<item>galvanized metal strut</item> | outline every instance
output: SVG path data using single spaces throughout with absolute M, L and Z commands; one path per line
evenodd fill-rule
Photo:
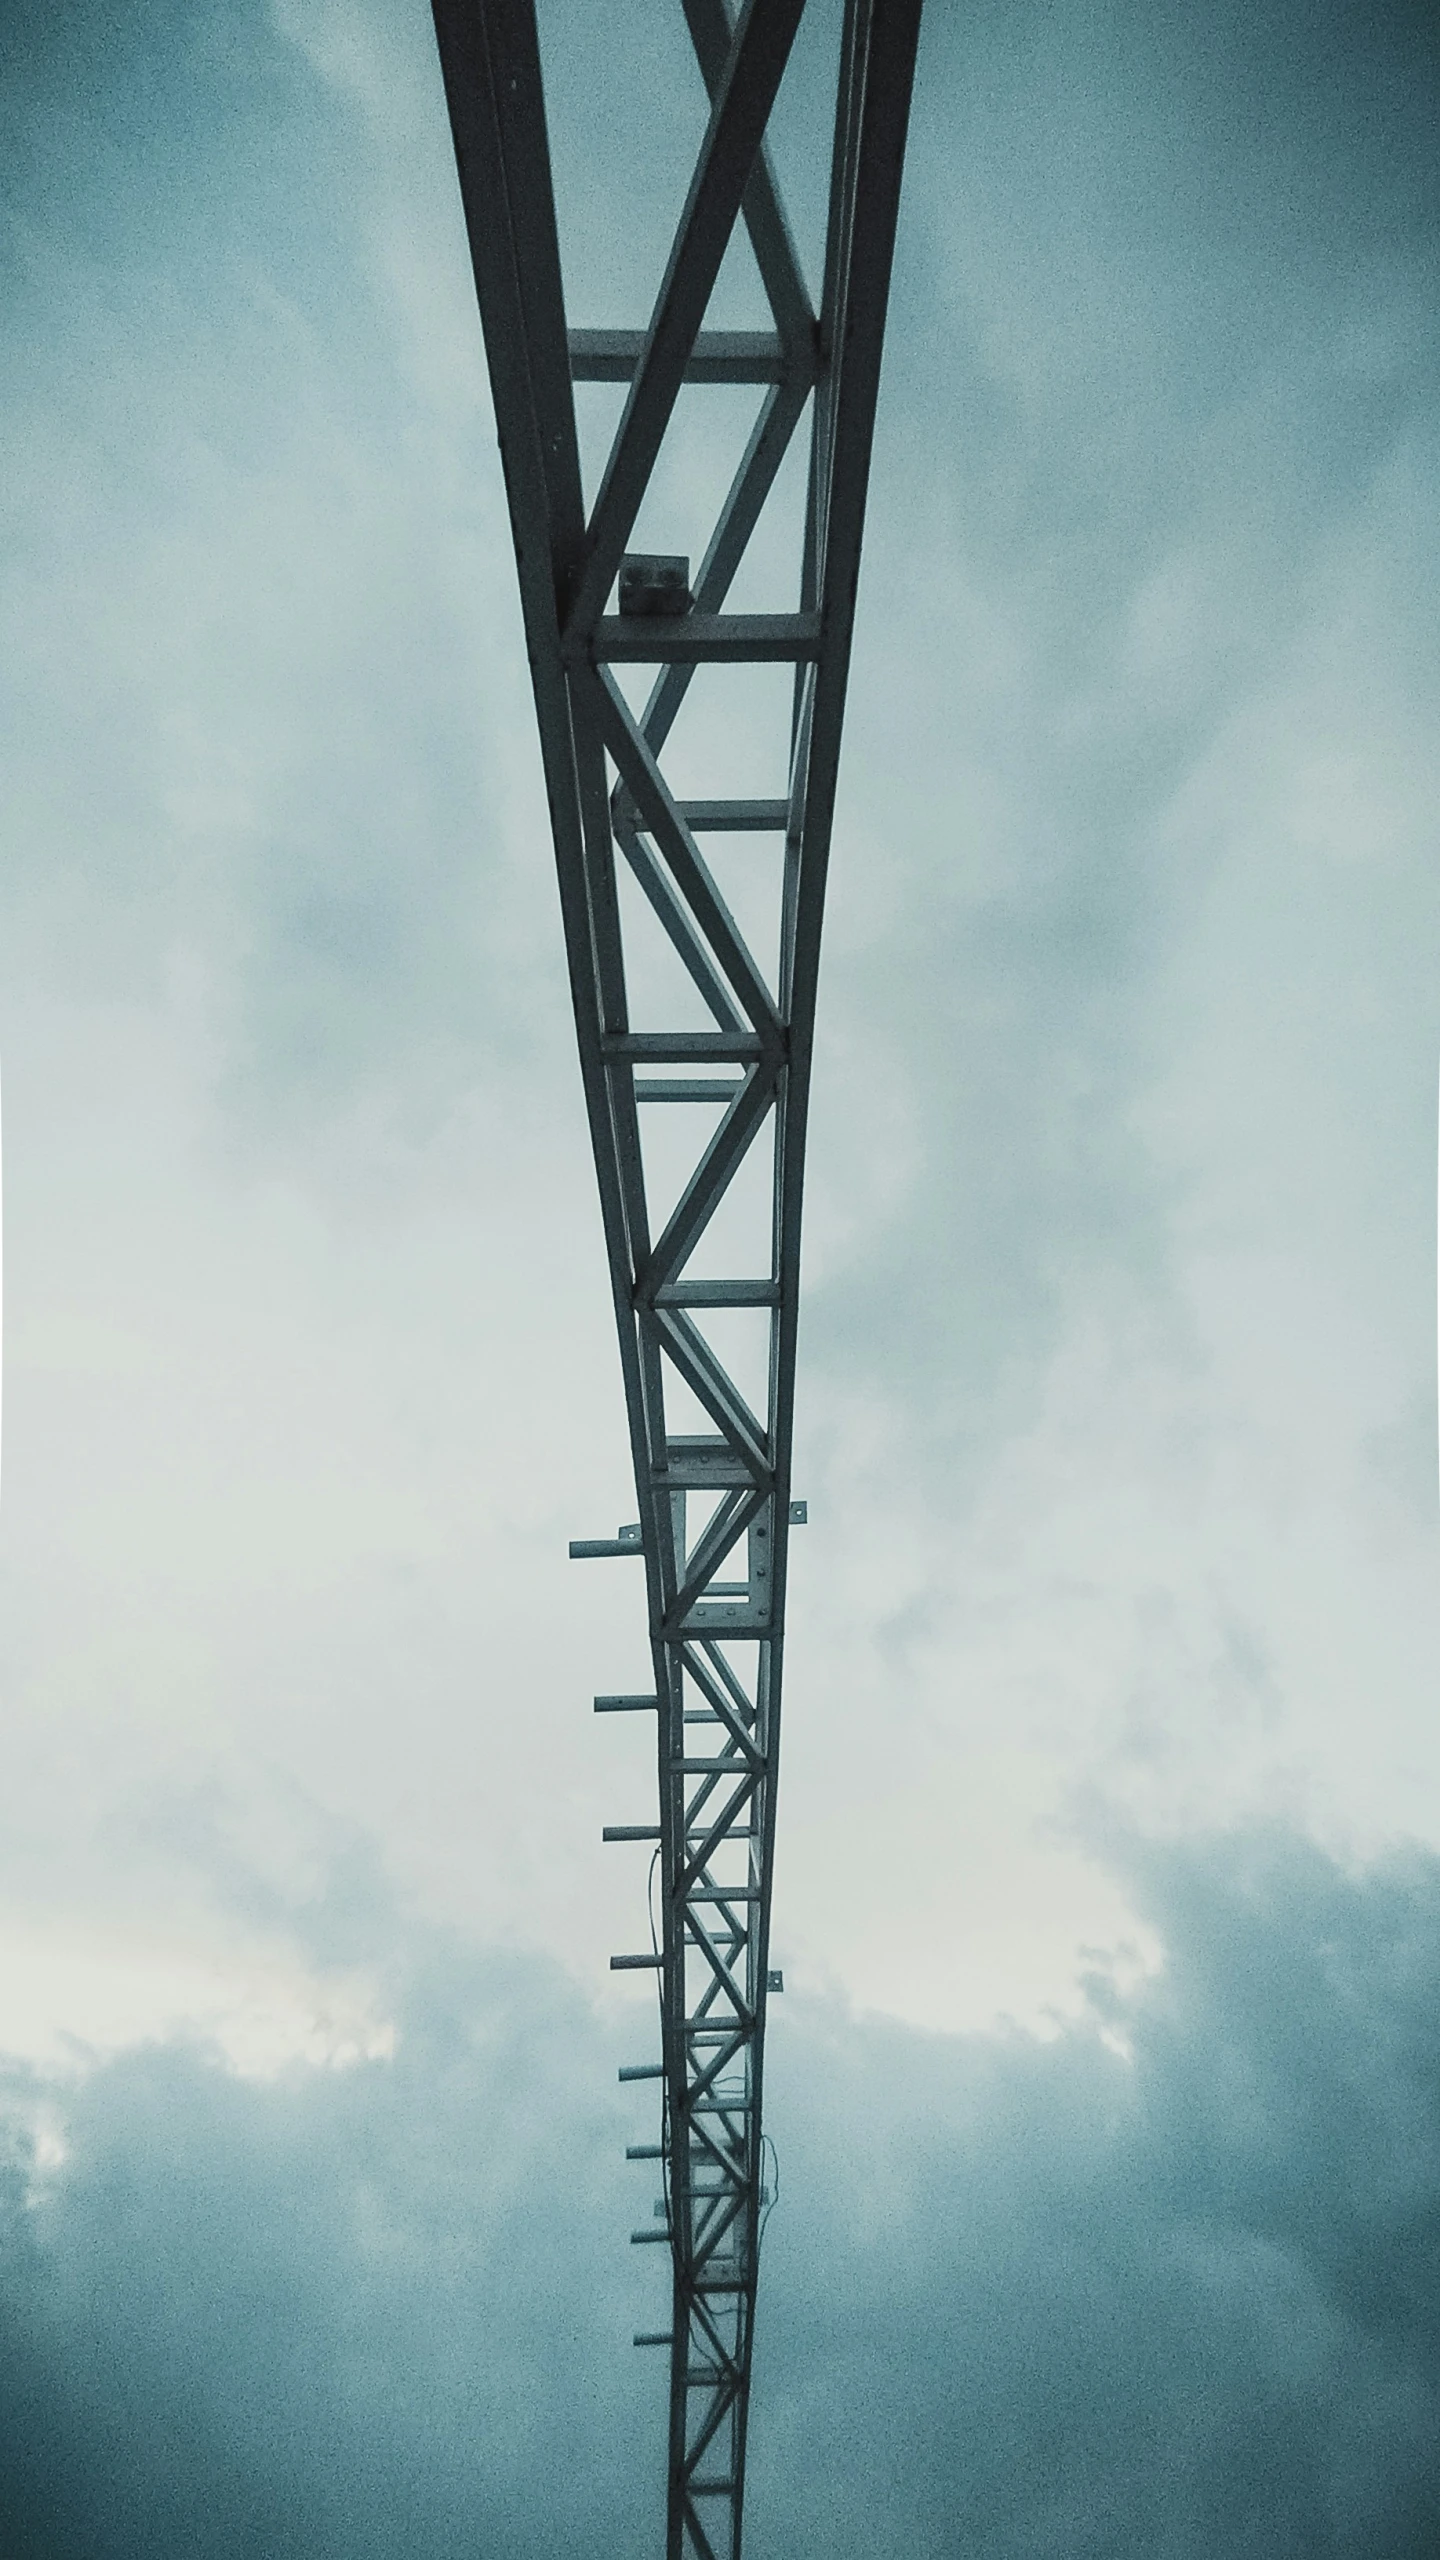
M 655 1693 L 595 1703 L 657 1715 L 658 1818 L 607 1832 L 657 1844 L 660 1904 L 652 1948 L 613 1962 L 658 1974 L 662 2055 L 620 2074 L 661 2083 L 660 2139 L 633 2148 L 662 2166 L 663 2217 L 635 2237 L 669 2242 L 673 2271 L 671 2325 L 642 2339 L 671 2349 L 667 2560 L 738 2560 L 763 2183 L 761 2104 L 788 1533 L 803 1165 L 822 913 L 881 353 L 920 0 L 844 0 L 824 267 L 818 308 L 807 290 L 765 142 L 804 0 L 680 0 L 709 101 L 708 123 L 648 326 L 567 330 L 533 0 L 433 0 L 493 391 L 554 839 L 578 1039 L 619 1339 L 640 1521 L 571 1552 L 644 1555 Z M 755 386 L 755 425 L 692 583 L 688 561 L 632 554 L 632 533 L 684 389 L 706 382 Z M 677 714 L 710 670 L 742 662 L 770 668 L 789 693 L 789 757 L 770 797 L 679 798 L 664 770 Z M 730 613 L 725 603 L 792 438 L 808 419 L 809 465 L 797 586 L 786 611 Z M 704 325 L 723 255 L 743 220 L 774 325 L 738 333 Z M 641 926 L 661 932 L 685 975 L 686 1019 L 637 1020 L 627 959 Z M 740 929 L 716 872 L 738 838 L 771 873 L 776 930 L 766 959 Z M 574 385 L 599 380 L 628 386 L 594 505 L 583 503 Z M 673 1196 L 661 1197 L 649 1114 L 663 1106 L 668 1135 L 692 1133 Z M 733 1210 L 760 1168 L 765 1207 L 749 1245 Z M 616 668 L 656 671 L 638 712 Z

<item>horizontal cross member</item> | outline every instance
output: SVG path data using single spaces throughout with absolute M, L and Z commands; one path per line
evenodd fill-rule
M 661 1033 L 615 1033 L 600 1036 L 597 1046 L 602 1060 L 628 1060 L 678 1064 L 704 1060 L 722 1062 L 759 1060 L 764 1048 L 757 1034 L 738 1030 L 732 1032 L 676 1031 Z
M 783 342 L 774 331 L 701 331 L 694 341 L 682 375 L 687 383 L 757 384 L 780 381 L 790 368 Z M 647 334 L 640 330 L 571 329 L 567 338 L 572 379 L 578 382 L 631 382 L 644 352 Z
M 739 1082 L 710 1079 L 643 1080 L 637 1077 L 633 1086 L 636 1102 L 730 1104 L 743 1089 Z
M 821 618 L 814 614 L 714 614 L 697 611 L 674 619 L 657 616 L 601 616 L 590 633 L 579 632 L 566 643 L 566 660 L 579 663 L 702 664 L 791 664 L 818 659 L 821 647 Z
M 791 813 L 789 800 L 731 799 L 682 801 L 679 805 L 682 816 L 692 833 L 733 832 L 783 833 L 788 829 Z
M 674 1306 L 709 1308 L 775 1306 L 780 1302 L 781 1284 L 778 1278 L 728 1280 L 684 1279 L 663 1285 L 655 1291 L 654 1303 L 657 1307 Z

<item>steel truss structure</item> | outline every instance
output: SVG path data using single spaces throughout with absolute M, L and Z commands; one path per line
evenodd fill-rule
M 673 2273 L 671 2326 L 639 2340 L 671 2349 L 667 2560 L 739 2560 L 762 2188 L 761 2094 L 788 1535 L 803 1165 L 822 913 L 885 314 L 921 0 L 843 0 L 824 273 L 813 305 L 779 193 L 765 135 L 806 0 L 680 0 L 709 101 L 708 123 L 648 327 L 567 330 L 533 0 L 433 0 L 498 425 L 555 847 L 574 1008 L 619 1338 L 640 1521 L 571 1553 L 644 1555 L 654 1695 L 595 1702 L 657 1715 L 659 1818 L 605 1835 L 656 1843 L 660 1888 L 652 1949 L 612 1961 L 658 1974 L 662 2056 L 619 2075 L 661 2082 L 661 2138 L 630 2153 L 662 2164 L 662 2218 L 633 2236 L 670 2243 Z M 754 385 L 755 423 L 690 591 L 688 562 L 632 557 L 627 548 L 685 385 Z M 789 760 L 773 797 L 680 798 L 661 767 L 681 707 L 710 670 L 741 663 L 771 668 L 789 696 Z M 724 610 L 781 463 L 808 412 L 808 484 L 793 609 L 761 613 Z M 776 927 L 768 970 L 736 921 L 702 840 L 767 839 Z M 691 1027 L 636 1022 L 626 961 L 641 924 L 660 929 L 685 972 Z M 774 325 L 763 332 L 706 329 L 707 310 L 732 233 L 743 220 Z M 593 506 L 584 506 L 574 386 L 598 381 L 629 386 Z M 746 1263 L 721 1212 L 759 1164 L 767 1203 Z M 660 1196 L 650 1115 L 663 1106 L 667 1137 L 693 1132 L 669 1207 Z M 619 666 L 655 669 L 643 710 L 631 708 Z

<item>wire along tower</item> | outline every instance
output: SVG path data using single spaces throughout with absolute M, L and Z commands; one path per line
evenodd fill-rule
M 496 412 L 555 848 L 573 1001 L 620 1348 L 639 1521 L 571 1553 L 643 1557 L 655 1691 L 595 1704 L 657 1717 L 657 1819 L 607 1829 L 606 1838 L 655 1843 L 660 1877 L 653 1947 L 611 1963 L 658 1974 L 662 2053 L 619 2076 L 660 2083 L 660 2137 L 630 2155 L 660 2163 L 661 2218 L 634 2238 L 669 2243 L 673 2269 L 671 2325 L 638 2341 L 670 2349 L 667 2560 L 738 2560 L 762 2191 L 761 2099 L 780 1704 L 791 1472 L 803 1167 L 821 925 L 873 428 L 920 0 L 843 0 L 839 55 L 823 275 L 813 303 L 777 187 L 766 131 L 807 0 L 678 0 L 709 100 L 708 122 L 647 326 L 568 329 L 533 0 L 433 0 Z M 688 559 L 629 548 L 684 393 L 712 384 L 754 386 L 755 422 L 692 583 Z M 768 797 L 683 798 L 664 770 L 678 716 L 737 664 L 770 670 L 789 750 Z M 768 499 L 801 425 L 808 431 L 808 477 L 791 610 L 725 611 Z M 744 333 L 705 326 L 723 257 L 743 221 L 773 325 Z M 623 406 L 592 505 L 584 502 L 574 385 L 624 385 Z M 636 950 L 659 934 L 677 995 L 660 1006 Z M 593 0 L 590 31 L 603 47 L 609 9 Z M 636 670 L 654 674 L 637 711 Z

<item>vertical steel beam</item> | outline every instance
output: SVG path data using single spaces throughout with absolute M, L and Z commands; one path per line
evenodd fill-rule
M 552 826 L 577 1034 L 621 1354 L 639 1524 L 577 1552 L 643 1556 L 655 1697 L 598 1699 L 596 1707 L 656 1712 L 658 1820 L 612 1826 L 610 1837 L 654 1840 L 661 1883 L 653 1949 L 613 1961 L 658 1975 L 662 2058 L 621 2073 L 661 2082 L 661 2139 L 636 2151 L 661 2163 L 662 2219 L 633 2237 L 669 2243 L 672 2326 L 641 2340 L 671 2348 L 666 2560 L 739 2560 L 755 2298 L 764 2207 L 761 2119 L 788 1539 L 803 1169 L 820 934 L 875 409 L 920 0 L 844 0 L 825 261 L 818 312 L 809 299 L 765 137 L 805 0 L 681 0 L 709 105 L 708 124 L 647 327 L 567 331 L 533 0 L 432 0 L 494 398 Z M 680 612 L 608 611 L 628 540 L 686 385 L 753 382 L 761 394 L 753 433 Z M 667 741 L 691 686 L 724 663 L 768 664 L 791 691 L 791 764 L 772 797 L 680 802 L 663 771 Z M 724 604 L 784 455 L 809 409 L 809 481 L 793 612 L 727 615 Z M 677 955 L 712 1028 L 634 1026 L 617 852 Z M 705 856 L 703 838 L 721 830 L 775 840 L 778 963 L 768 975 L 750 951 Z M 748 1271 L 701 1269 L 721 1205 L 757 1157 L 768 1173 L 769 1226 Z M 771 311 L 774 333 L 706 331 L 706 310 L 729 241 L 743 220 Z M 577 379 L 627 383 L 627 396 L 593 509 L 583 505 L 573 391 Z M 694 1128 L 693 1168 L 663 1217 L 647 1185 L 641 1114 L 659 1101 Z M 714 1338 L 726 1312 L 742 1309 L 764 1330 L 763 1395 L 743 1393 Z M 633 714 L 611 667 L 629 661 L 657 669 L 644 712 Z

